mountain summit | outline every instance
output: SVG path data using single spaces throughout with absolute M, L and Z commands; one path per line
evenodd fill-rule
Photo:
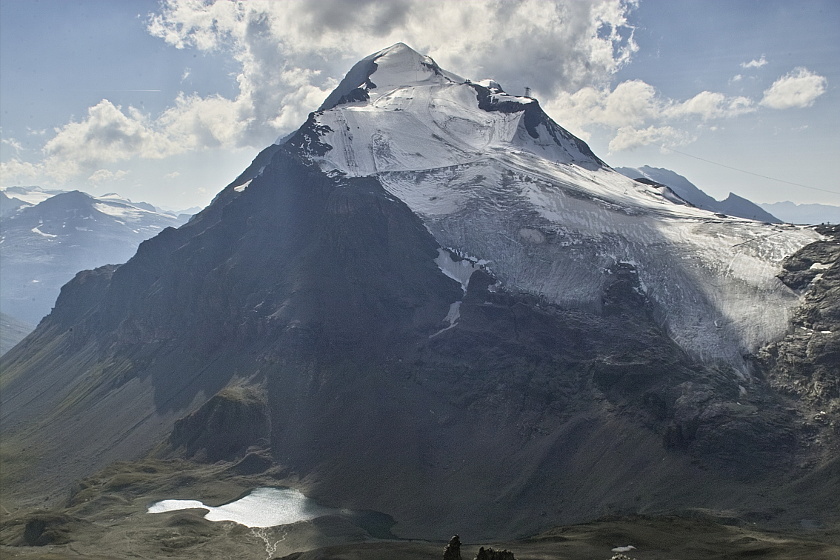
M 557 125 L 544 113 L 535 99 L 509 95 L 495 82 L 473 83 L 442 69 L 429 57 L 421 55 L 403 44 L 399 43 L 366 58 L 355 65 L 307 124 L 313 132 L 312 137 L 305 128 L 297 140 L 299 146 L 307 138 L 318 139 L 306 148 L 313 157 L 324 155 L 323 161 L 346 174 L 356 176 L 388 171 L 421 170 L 473 163 L 478 159 L 514 147 L 558 162 L 573 163 L 593 170 L 604 165 L 585 144 Z M 320 154 L 322 143 L 331 146 L 329 153 Z
M 474 83 L 442 70 L 431 58 L 422 56 L 401 43 L 369 56 L 354 66 L 335 91 L 288 143 L 291 149 L 326 172 L 348 177 L 375 176 L 387 191 L 408 205 L 443 246 L 487 262 L 496 280 L 513 289 L 533 293 L 560 305 L 598 309 L 609 270 L 618 263 L 632 263 L 659 319 L 681 346 L 701 359 L 724 359 L 743 371 L 742 356 L 785 332 L 786 314 L 798 301 L 775 277 L 774 270 L 786 253 L 818 238 L 812 231 L 794 228 L 770 229 L 754 221 L 723 218 L 674 202 L 656 186 L 629 182 L 598 159 L 584 143 L 550 120 L 535 99 L 509 95 L 495 82 Z M 721 254 L 731 254 L 731 261 L 721 262 Z
M 399 44 L 362 59 L 293 136 L 267 148 L 191 222 L 144 242 L 127 264 L 82 272 L 63 288 L 53 312 L 3 360 L 2 420 L 7 449 L 18 449 L 25 474 L 15 494 L 41 500 L 46 488 L 62 494 L 73 480 L 111 462 L 149 453 L 230 464 L 257 453 L 262 470 L 273 464 L 276 482 L 300 487 L 331 506 L 382 511 L 394 517 L 398 535 L 441 538 L 456 528 L 489 537 L 529 533 L 551 524 L 591 519 L 613 511 L 646 513 L 698 508 L 800 519 L 829 519 L 835 513 L 822 506 L 837 434 L 814 411 L 835 397 L 822 381 L 806 403 L 783 388 L 796 385 L 797 370 L 788 368 L 775 386 L 773 363 L 790 364 L 785 353 L 802 353 L 802 340 L 781 340 L 792 315 L 810 321 L 813 363 L 829 364 L 840 328 L 832 328 L 831 298 L 807 295 L 833 293 L 838 258 L 826 231 L 725 217 L 683 204 L 655 185 L 638 183 L 615 172 L 543 112 L 536 99 L 507 94 L 494 82 L 474 83 L 440 69 L 434 61 Z M 795 492 L 813 493 L 813 500 L 789 501 Z
M 432 58 L 418 53 L 403 43 L 398 43 L 388 48 L 373 54 L 359 61 L 348 73 L 335 90 L 331 93 L 320 107 L 319 111 L 330 109 L 339 104 L 351 101 L 355 98 L 369 99 L 373 89 L 378 91 L 373 95 L 378 96 L 391 90 L 409 85 L 457 83 L 464 82 L 463 78 L 442 70 Z

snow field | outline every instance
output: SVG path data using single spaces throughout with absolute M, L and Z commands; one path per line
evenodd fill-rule
M 776 279 L 783 258 L 820 237 L 813 230 L 724 217 L 677 202 L 665 190 L 628 179 L 585 152 L 585 146 L 544 115 L 529 124 L 539 135 L 535 139 L 524 126 L 525 110 L 539 110 L 531 101 L 491 89 L 491 99 L 519 103 L 524 110 L 512 112 L 480 110 L 476 88 L 462 79 L 438 70 L 431 60 L 399 44 L 367 58 L 376 65 L 368 81 L 359 72 L 372 66 L 354 67 L 353 79 L 368 90 L 369 100 L 338 105 L 316 114 L 317 123 L 330 128 L 321 139 L 333 148 L 316 160 L 323 170 L 353 176 L 376 176 L 388 192 L 403 201 L 420 217 L 441 246 L 482 259 L 503 286 L 541 296 L 560 306 L 598 310 L 610 268 L 617 263 L 632 263 L 655 315 L 676 342 L 699 359 L 728 361 L 736 371 L 746 371 L 743 355 L 784 334 L 789 314 L 800 298 Z M 466 285 L 471 261 L 455 261 L 442 249 L 436 261 L 443 273 Z M 454 326 L 458 309 L 453 308 L 445 320 Z

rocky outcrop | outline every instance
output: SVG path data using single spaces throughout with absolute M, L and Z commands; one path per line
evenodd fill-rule
M 224 459 L 231 460 L 243 455 L 250 446 L 268 447 L 271 425 L 265 397 L 257 390 L 250 387 L 237 386 L 225 388 L 190 415 L 177 421 L 169 438 L 170 445 L 176 449 L 182 448 L 185 455 L 192 459 L 213 462 Z M 242 470 L 254 470 L 259 462 L 255 457 L 242 464 Z
M 507 550 L 495 550 L 489 547 L 486 549 L 481 546 L 474 560 L 515 560 L 514 554 Z
M 450 540 L 444 550 L 443 560 L 461 560 L 460 548 L 461 546 L 460 539 L 458 535 L 454 535 Z
M 786 285 L 804 294 L 802 303 L 793 315 L 789 332 L 783 339 L 764 348 L 759 354 L 758 359 L 770 383 L 779 391 L 796 397 L 829 423 L 835 423 L 840 409 L 840 225 L 816 227 L 827 238 L 808 245 L 785 260 L 779 277 Z M 840 431 L 840 424 L 834 427 Z
M 37 510 L 30 513 L 19 515 L 6 514 L 0 524 L 0 545 L 16 547 L 48 547 L 67 544 L 73 542 L 77 534 L 86 532 L 95 538 L 102 530 L 89 521 L 82 518 L 59 511 L 49 510 Z

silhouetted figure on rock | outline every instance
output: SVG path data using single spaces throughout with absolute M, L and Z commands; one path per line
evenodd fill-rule
M 454 535 L 450 540 L 446 547 L 444 551 L 443 560 L 461 560 L 460 547 L 461 546 L 460 539 L 458 535 Z

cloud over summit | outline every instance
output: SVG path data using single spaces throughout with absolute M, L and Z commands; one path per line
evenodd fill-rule
M 200 62 L 173 69 L 179 91 L 170 91 L 169 102 L 153 113 L 126 100 L 119 103 L 106 98 L 93 105 L 77 119 L 55 127 L 42 139 L 40 160 L 11 138 L 4 139 L 3 184 L 26 181 L 58 184 L 95 177 L 105 179 L 104 168 L 115 174 L 116 168 L 210 151 L 243 153 L 258 150 L 299 126 L 311 110 L 318 107 L 355 61 L 399 41 L 433 57 L 442 67 L 474 80 L 493 78 L 514 95 L 529 87 L 550 115 L 568 130 L 588 140 L 595 136 L 614 153 L 653 144 L 672 146 L 688 144 L 723 121 L 763 111 L 808 107 L 827 91 L 827 79 L 805 68 L 797 68 L 772 83 L 760 75 L 767 72 L 767 56 L 737 58 L 760 90 L 746 92 L 706 83 L 680 97 L 665 96 L 651 77 L 616 80 L 638 55 L 642 27 L 636 28 L 632 17 L 642 8 L 636 0 L 508 0 L 461 1 L 391 0 L 247 1 L 163 0 L 156 11 L 141 19 L 147 33 L 170 47 L 210 57 L 231 72 L 229 86 L 223 93 L 208 87 L 201 94 L 187 89 L 202 73 Z M 157 168 L 162 179 L 174 170 L 162 164 Z

